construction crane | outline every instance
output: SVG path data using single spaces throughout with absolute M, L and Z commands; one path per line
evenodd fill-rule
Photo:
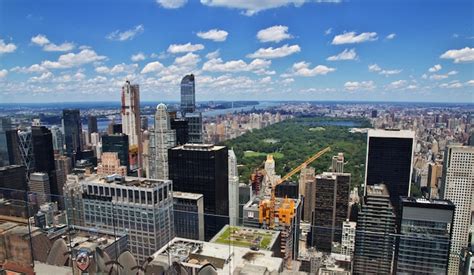
M 294 215 L 294 201 L 286 198 L 285 199 L 278 209 L 276 209 L 276 203 L 275 190 L 278 185 L 284 182 L 289 179 L 294 175 L 299 172 L 308 165 L 332 149 L 330 147 L 326 147 L 326 148 L 318 152 L 280 179 L 271 185 L 271 195 L 270 199 L 264 200 L 260 202 L 259 209 L 259 222 L 262 224 L 266 224 L 268 228 L 273 229 L 275 224 L 275 213 L 278 212 L 278 216 L 280 221 L 286 225 L 289 225 Z

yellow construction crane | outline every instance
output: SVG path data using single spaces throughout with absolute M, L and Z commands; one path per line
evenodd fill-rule
M 294 201 L 286 198 L 285 199 L 278 209 L 276 209 L 276 205 L 275 190 L 276 186 L 284 182 L 300 171 L 308 165 L 332 149 L 330 147 L 326 147 L 326 148 L 318 152 L 280 179 L 271 185 L 271 195 L 270 200 L 264 200 L 260 203 L 259 210 L 259 221 L 261 224 L 265 222 L 265 223 L 270 229 L 274 229 L 275 217 L 275 213 L 278 212 L 278 216 L 280 221 L 286 225 L 289 225 L 294 215 Z

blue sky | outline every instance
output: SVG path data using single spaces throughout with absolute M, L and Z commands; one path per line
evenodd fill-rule
M 179 100 L 179 81 L 186 73 L 194 73 L 196 77 L 197 100 L 344 100 L 474 102 L 474 1 L 341 1 L 269 0 L 250 1 L 231 0 L 67 1 L 28 1 L 0 0 L 0 102 L 11 102 L 119 101 L 121 84 L 127 79 L 141 85 L 141 100 L 154 101 Z

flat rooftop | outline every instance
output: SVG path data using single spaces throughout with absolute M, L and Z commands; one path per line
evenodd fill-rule
M 262 229 L 239 226 L 231 226 L 227 225 L 221 229 L 219 233 L 214 236 L 210 241 L 212 243 L 216 243 L 228 245 L 244 247 L 249 248 L 255 247 L 261 249 L 267 250 L 271 250 L 277 240 L 280 233 L 279 231 L 268 230 Z
M 410 130 L 390 129 L 369 129 L 368 133 L 368 137 L 376 137 L 397 138 L 410 138 L 414 139 L 415 137 L 415 132 Z
M 389 196 L 388 190 L 384 184 L 378 184 L 374 185 L 367 185 L 367 191 L 366 189 L 367 195 L 376 196 L 382 196 L 384 197 Z
M 197 200 L 203 197 L 203 194 L 197 193 L 184 192 L 174 191 L 173 194 L 173 198 L 187 199 L 190 200 Z
M 173 150 L 185 150 L 204 151 L 215 151 L 220 150 L 227 147 L 223 146 L 217 146 L 213 144 L 199 144 L 189 143 L 179 146 L 177 146 L 173 148 L 170 149 Z
M 83 178 L 79 176 L 79 182 L 83 182 L 95 184 L 105 184 L 103 185 L 113 184 L 132 187 L 157 187 L 162 184 L 171 181 L 169 180 L 158 180 L 145 178 L 125 176 L 125 177 L 121 176 L 117 174 L 104 176 L 105 175 L 90 174 L 92 175 L 84 175 Z
M 179 262 L 184 266 L 198 269 L 206 264 L 211 263 L 216 269 L 218 274 L 232 274 L 236 268 L 242 268 L 248 266 L 252 266 L 263 267 L 271 272 L 276 272 L 280 271 L 283 265 L 283 259 L 271 256 L 273 252 L 264 250 L 254 251 L 248 248 L 227 245 L 181 238 L 175 238 L 151 256 L 155 259 L 148 265 L 157 265 L 161 266 L 164 264 L 171 266 L 172 262 Z

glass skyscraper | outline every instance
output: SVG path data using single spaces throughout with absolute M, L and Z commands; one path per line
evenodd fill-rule
M 64 109 L 63 112 L 63 121 L 64 137 L 66 148 L 66 155 L 71 156 L 76 152 L 81 152 L 81 143 L 82 127 L 79 109 Z
M 409 198 L 405 197 L 401 199 L 401 206 L 399 230 L 399 236 L 397 244 L 396 257 L 396 274 L 447 274 L 451 235 L 452 235 L 455 205 L 448 200 L 432 200 Z
M 184 76 L 181 82 L 181 112 L 183 116 L 187 113 L 193 113 L 195 110 L 195 79 L 193 74 L 188 75 Z

